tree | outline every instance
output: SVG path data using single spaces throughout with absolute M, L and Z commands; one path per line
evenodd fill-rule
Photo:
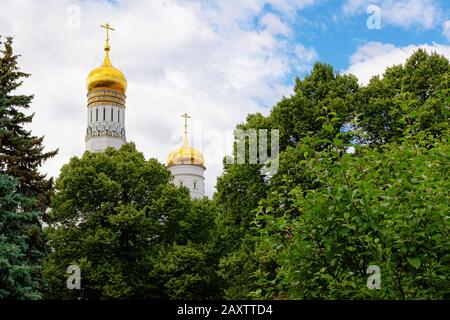
M 101 153 L 86 152 L 81 159 L 74 156 L 62 169 L 60 177 L 56 180 L 56 193 L 52 203 L 51 224 L 47 231 L 52 251 L 45 266 L 45 274 L 49 284 L 48 297 L 55 298 L 103 299 L 124 298 L 142 299 L 147 298 L 161 299 L 178 297 L 182 293 L 192 297 L 211 296 L 211 290 L 198 288 L 214 278 L 209 277 L 214 264 L 206 265 L 205 261 L 212 258 L 207 248 L 215 227 L 213 223 L 215 211 L 206 200 L 191 201 L 187 188 L 179 188 L 170 183 L 170 172 L 154 159 L 145 160 L 143 154 L 137 151 L 131 142 L 118 149 L 110 148 Z M 70 290 L 66 289 L 67 267 L 72 264 L 80 266 L 82 277 L 81 290 Z M 176 252 L 185 253 L 196 252 L 193 256 L 184 255 L 183 263 L 191 263 L 199 268 L 190 269 L 177 262 Z M 177 283 L 177 278 L 186 277 L 185 289 L 176 291 L 172 286 L 166 286 L 167 282 Z M 198 255 L 203 262 L 194 261 Z M 214 287 L 213 282 L 208 283 L 209 288 Z M 197 283 L 191 276 L 201 280 Z
M 221 208 L 219 221 L 222 240 L 228 247 L 232 248 L 238 245 L 240 239 L 249 231 L 250 225 L 254 218 L 251 211 L 256 208 L 260 199 L 262 199 L 265 193 L 265 185 L 263 177 L 260 172 L 260 165 L 246 164 L 227 164 L 225 167 L 225 172 L 223 176 L 218 178 L 217 187 L 218 191 L 215 195 L 216 202 L 219 203 Z
M 43 254 L 39 252 L 33 252 L 29 245 L 30 239 L 30 232 L 34 227 L 34 220 L 39 216 L 38 212 L 25 211 L 24 208 L 29 206 L 34 200 L 17 192 L 17 180 L 10 177 L 4 174 L 0 174 L 0 299 L 39 299 L 41 295 L 39 291 L 39 282 L 35 275 L 40 273 L 41 266 L 30 261 L 29 256 L 39 257 Z
M 264 209 L 259 218 L 261 236 L 276 250 L 277 262 L 280 267 L 276 277 L 277 294 L 292 299 L 355 299 L 359 298 L 408 299 L 448 299 L 450 292 L 448 281 L 450 274 L 450 223 L 448 217 L 450 211 L 449 176 L 450 163 L 449 134 L 438 140 L 424 131 L 401 141 L 385 145 L 383 152 L 370 148 L 359 148 L 357 154 L 345 154 L 336 161 L 328 161 L 335 150 L 322 151 L 315 157 L 304 160 L 307 170 L 312 173 L 319 186 L 314 189 L 304 190 L 300 186 L 291 190 L 292 204 L 289 211 L 295 208 L 296 216 L 289 215 L 288 210 L 281 218 Z M 366 286 L 368 265 L 380 266 L 381 273 L 381 290 L 369 290 Z M 290 229 L 290 238 L 284 236 L 287 225 Z
M 296 159 L 297 155 L 291 150 L 306 137 L 317 137 L 315 146 L 310 145 L 313 151 L 325 148 L 346 123 L 352 120 L 354 102 L 359 86 L 354 76 L 336 74 L 330 65 L 317 63 L 311 73 L 302 80 L 297 78 L 293 96 L 284 98 L 276 104 L 267 117 L 257 114 L 249 115 L 246 122 L 237 126 L 237 129 L 247 130 L 270 129 L 278 129 L 280 133 L 280 165 L 279 172 L 270 178 L 264 176 L 261 171 L 262 164 L 224 164 L 224 175 L 218 178 L 215 200 L 220 208 L 219 237 L 223 244 L 221 248 L 222 256 L 219 273 L 224 281 L 225 297 L 230 298 L 246 298 L 263 283 L 267 284 L 269 280 L 265 277 L 274 277 L 276 265 L 270 251 L 265 251 L 266 247 L 261 247 L 259 240 L 252 239 L 252 225 L 257 215 L 258 204 L 272 193 L 276 193 L 280 202 L 271 204 L 283 211 L 290 206 L 282 201 L 289 198 L 283 195 L 297 184 L 309 184 L 309 180 Z M 349 141 L 341 132 L 341 139 Z M 236 160 L 236 146 L 233 154 Z M 252 252 L 258 256 L 251 256 Z M 240 142 L 238 136 L 236 143 Z M 245 263 L 240 260 L 245 258 Z
M 44 214 L 48 206 L 53 182 L 38 171 L 43 162 L 55 155 L 57 151 L 44 152 L 43 137 L 33 136 L 31 132 L 25 129 L 25 125 L 32 121 L 34 114 L 25 115 L 22 109 L 29 109 L 33 96 L 21 95 L 15 95 L 14 91 L 22 85 L 23 79 L 28 78 L 29 74 L 21 72 L 18 66 L 18 56 L 13 54 L 12 43 L 12 38 L 7 38 L 5 43 L 0 42 L 0 46 L 4 45 L 0 57 L 0 173 L 9 175 L 17 179 L 16 191 L 26 197 L 32 198 L 36 201 L 28 201 L 22 205 L 25 212 L 38 210 Z M 27 223 L 27 231 L 29 235 L 26 239 L 28 248 L 27 258 L 32 266 L 42 264 L 42 253 L 46 252 L 46 240 L 43 234 L 40 219 L 44 219 L 46 215 L 34 215 L 32 223 Z M 42 275 L 34 272 L 33 277 L 40 283 Z M 42 268 L 34 268 L 38 273 Z
M 294 147 L 300 142 L 302 138 L 309 136 L 313 136 L 321 132 L 323 123 L 322 117 L 328 117 L 333 114 L 336 115 L 336 122 L 333 129 L 335 132 L 339 132 L 343 125 L 351 120 L 354 116 L 354 106 L 356 102 L 357 93 L 360 88 L 356 77 L 352 75 L 344 75 L 336 74 L 332 66 L 320 63 L 316 63 L 311 73 L 302 80 L 297 77 L 294 89 L 294 94 L 289 97 L 285 97 L 272 108 L 268 121 L 272 128 L 278 128 L 280 131 L 280 151 L 285 150 L 289 146 Z
M 21 109 L 29 109 L 33 98 L 33 95 L 13 95 L 14 91 L 18 89 L 22 84 L 24 79 L 31 75 L 19 71 L 18 60 L 19 56 L 13 54 L 12 43 L 12 38 L 8 37 L 1 52 L 0 63 L 0 122 L 2 130 L 0 132 L 0 172 L 13 176 L 18 178 L 18 192 L 28 196 L 34 197 L 38 200 L 32 205 L 37 209 L 44 211 L 48 206 L 50 197 L 52 190 L 52 179 L 46 179 L 45 175 L 39 173 L 38 169 L 46 160 L 56 155 L 57 151 L 43 152 L 43 137 L 39 137 L 33 136 L 31 132 L 25 129 L 24 126 L 32 121 L 34 114 L 25 115 Z
M 294 299 L 347 299 L 370 298 L 407 299 L 448 299 L 449 257 L 449 175 L 449 111 L 448 60 L 441 56 L 418 51 L 405 64 L 387 69 L 383 79 L 375 76 L 366 87 L 358 87 L 356 77 L 335 75 L 331 66 L 316 64 L 312 72 L 302 80 L 297 79 L 294 94 L 277 103 L 268 116 L 250 115 L 239 128 L 263 128 L 280 130 L 279 170 L 274 176 L 262 179 L 260 193 L 245 194 L 240 187 L 260 174 L 258 167 L 250 174 L 248 165 L 232 165 L 219 180 L 216 199 L 224 217 L 247 217 L 244 224 L 239 219 L 230 220 L 229 229 L 219 228 L 226 237 L 242 227 L 239 239 L 221 258 L 219 273 L 224 282 L 225 298 Z M 369 290 L 366 285 L 368 265 L 376 265 L 381 268 L 382 290 Z
M 450 85 L 450 64 L 447 58 L 436 53 L 428 54 L 425 50 L 419 49 L 408 59 L 404 65 L 397 65 L 386 69 L 383 79 L 378 76 L 373 77 L 368 85 L 361 90 L 357 100 L 359 119 L 359 124 L 368 136 L 364 141 L 376 145 L 380 145 L 396 139 L 402 136 L 408 126 L 413 123 L 418 123 L 417 130 L 426 130 L 437 136 L 447 128 L 450 115 L 449 107 Z M 404 117 L 408 115 L 411 121 L 407 124 Z
M 162 298 L 173 299 L 212 299 L 217 298 L 219 293 L 216 284 L 217 277 L 211 264 L 208 250 L 204 247 L 199 246 L 192 243 L 181 245 L 174 244 L 161 250 L 155 260 L 150 276 L 161 289 L 163 294 Z

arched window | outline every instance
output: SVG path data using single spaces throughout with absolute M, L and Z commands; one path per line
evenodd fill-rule
M 98 121 L 98 109 L 96 109 L 96 121 Z
M 92 123 L 92 108 L 90 111 L 90 123 Z
M 103 108 L 103 121 L 107 120 L 106 119 L 106 108 Z
M 197 189 L 197 183 L 198 182 L 194 181 L 194 189 Z
M 180 181 L 180 186 L 183 186 L 183 181 Z
M 113 108 L 111 108 L 111 123 L 113 120 Z
M 118 122 L 120 122 L 120 107 L 118 110 Z

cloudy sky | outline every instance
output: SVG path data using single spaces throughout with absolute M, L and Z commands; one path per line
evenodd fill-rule
M 21 92 L 36 94 L 31 110 L 36 113 L 31 128 L 36 135 L 44 135 L 47 150 L 59 148 L 59 154 L 44 165 L 42 170 L 52 176 L 57 176 L 62 165 L 72 157 L 83 154 L 86 119 L 86 77 L 91 70 L 101 64 L 103 57 L 104 31 L 99 25 L 108 21 L 116 30 L 111 33 L 111 58 L 113 64 L 124 72 L 128 80 L 126 119 L 127 140 L 134 141 L 147 158 L 154 157 L 164 163 L 169 152 L 181 142 L 182 122 L 181 113 L 188 112 L 191 116 L 191 142 L 206 155 L 206 188 L 209 195 L 213 193 L 217 177 L 222 171 L 221 158 L 230 151 L 233 127 L 244 121 L 248 113 L 260 112 L 266 115 L 281 96 L 290 94 L 295 76 L 304 77 L 316 61 L 331 63 L 340 73 L 354 73 L 364 85 L 371 76 L 382 73 L 387 66 L 401 63 L 420 46 L 450 57 L 450 0 L 223 0 L 219 1 L 197 0 L 119 0 L 115 1 L 97 0 L 86 1 L 66 0 L 0 0 L 0 36 L 13 35 L 16 53 L 21 54 L 20 63 L 22 70 L 33 75 L 25 81 Z

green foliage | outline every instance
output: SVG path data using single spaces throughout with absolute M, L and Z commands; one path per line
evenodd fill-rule
M 265 183 L 260 173 L 260 166 L 249 164 L 231 164 L 225 166 L 225 172 L 223 176 L 218 178 L 217 187 L 217 192 L 215 195 L 215 199 L 222 209 L 220 212 L 220 217 L 218 221 L 223 240 L 227 245 L 232 247 L 238 244 L 239 239 L 243 237 L 249 230 L 250 224 L 253 220 L 255 216 L 250 212 L 258 205 L 258 201 L 265 195 Z
M 130 298 L 139 299 L 149 298 L 200 297 L 210 297 L 213 287 L 211 271 L 214 266 L 214 259 L 209 260 L 210 251 L 203 249 L 214 233 L 214 210 L 208 200 L 191 201 L 187 188 L 178 188 L 170 183 L 170 175 L 166 168 L 153 159 L 146 161 L 142 153 L 136 151 L 134 144 L 125 144 L 118 150 L 110 148 L 101 153 L 86 152 L 81 159 L 75 157 L 62 168 L 60 176 L 56 182 L 56 194 L 53 201 L 50 217 L 52 223 L 47 232 L 53 250 L 45 267 L 45 273 L 49 284 L 48 297 L 92 299 Z M 82 276 L 81 290 L 70 290 L 66 289 L 67 267 L 72 264 L 80 265 Z M 183 282 L 181 289 L 173 287 Z M 185 263 L 191 263 L 193 267 L 186 267 Z M 177 254 L 184 256 L 178 261 Z M 196 261 L 198 255 L 203 261 Z
M 359 87 L 356 77 L 349 75 L 341 75 L 335 73 L 332 66 L 320 63 L 316 63 L 310 75 L 306 76 L 303 80 L 297 79 L 293 95 L 287 98 L 283 98 L 272 110 L 268 120 L 272 127 L 280 129 L 280 147 L 281 151 L 285 150 L 288 146 L 296 146 L 304 137 L 316 135 L 322 131 L 323 127 L 322 117 L 328 118 L 330 114 L 336 115 L 336 122 L 333 127 L 327 127 L 326 129 L 332 132 L 339 132 L 341 126 L 352 119 L 352 115 L 353 107 Z
M 445 57 L 434 53 L 430 55 L 420 49 L 413 54 L 407 61 L 404 66 L 398 65 L 387 69 L 382 80 L 378 77 L 373 77 L 367 87 L 362 88 L 358 95 L 358 110 L 361 128 L 365 130 L 368 136 L 365 140 L 370 143 L 379 145 L 397 139 L 402 136 L 408 126 L 415 123 L 418 130 L 426 130 L 437 136 L 448 127 L 450 112 L 449 108 L 450 84 L 450 63 Z
M 312 173 L 319 186 L 314 189 L 305 190 L 300 187 L 291 190 L 292 206 L 299 214 L 294 217 L 286 215 L 281 219 L 273 215 L 262 215 L 266 225 L 260 231 L 269 236 L 275 245 L 288 224 L 292 237 L 282 243 L 277 256 L 278 269 L 277 280 L 279 294 L 288 298 L 354 299 L 361 298 L 416 299 L 439 299 L 448 298 L 450 293 L 449 278 L 450 245 L 449 230 L 450 224 L 449 163 L 450 157 L 449 136 L 441 140 L 436 140 L 422 132 L 418 136 L 385 147 L 382 153 L 369 148 L 362 149 L 358 155 L 345 154 L 337 161 L 329 163 L 330 151 L 319 152 L 316 158 L 305 160 L 306 169 Z M 367 275 L 366 270 L 369 265 L 378 265 L 381 269 L 382 281 L 381 290 L 369 290 L 366 286 Z
M 175 244 L 160 251 L 158 255 L 150 275 L 152 279 L 155 279 L 155 283 L 161 288 L 161 292 L 164 292 L 164 298 L 173 299 L 210 299 L 217 298 L 218 293 L 215 284 L 216 276 L 210 264 L 209 253 L 207 249 L 189 243 L 186 245 L 179 245 Z
M 29 256 L 38 257 L 42 258 L 42 253 L 38 252 L 33 252 L 33 247 L 29 246 L 33 235 L 34 221 L 40 213 L 24 211 L 23 208 L 31 204 L 34 200 L 24 196 L 17 192 L 17 180 L 0 173 L 0 299 L 38 299 L 42 296 L 39 292 L 39 277 L 41 266 L 30 261 Z
M 293 95 L 280 101 L 266 118 L 259 114 L 250 116 L 237 128 L 280 128 L 279 171 L 269 179 L 261 178 L 258 166 L 251 172 L 248 165 L 234 165 L 231 170 L 227 167 L 217 186 L 217 205 L 231 218 L 227 228 L 219 228 L 219 238 L 235 233 L 236 245 L 224 253 L 220 262 L 219 274 L 224 282 L 225 298 L 295 299 L 448 299 L 450 294 L 449 191 L 449 84 L 449 63 L 446 58 L 419 50 L 403 65 L 388 68 L 383 78 L 374 77 L 366 87 L 358 87 L 355 77 L 335 75 L 330 66 L 317 64 L 311 74 L 297 82 Z M 368 265 L 378 265 L 381 269 L 381 290 L 372 290 L 366 287 Z M 245 181 L 258 181 L 262 179 L 260 192 L 252 195 L 243 193 Z M 239 216 L 249 217 L 243 224 Z M 354 153 L 348 153 L 350 147 L 354 148 Z
M 271 289 L 273 286 L 273 280 L 276 274 L 276 265 L 273 247 L 274 243 L 267 243 L 268 238 L 263 238 L 255 239 L 250 231 L 241 241 L 239 247 L 229 253 L 220 260 L 219 271 L 219 275 L 223 281 L 224 293 L 224 298 L 229 299 L 270 298 L 276 293 Z
M 225 164 L 224 174 L 218 178 L 215 200 L 220 208 L 219 235 L 222 245 L 222 254 L 220 274 L 225 283 L 226 298 L 246 297 L 255 288 L 255 284 L 260 282 L 261 275 L 274 275 L 274 264 L 265 254 L 266 247 L 259 248 L 260 242 L 255 243 L 247 237 L 251 234 L 251 225 L 255 218 L 259 202 L 264 200 L 272 191 L 279 195 L 279 202 L 273 205 L 281 210 L 285 210 L 287 204 L 283 195 L 299 183 L 309 183 L 300 164 L 296 161 L 297 155 L 290 150 L 308 136 L 319 138 L 306 149 L 301 151 L 301 155 L 325 148 L 336 134 L 345 142 L 350 139 L 338 133 L 345 122 L 352 120 L 352 108 L 358 88 L 357 79 L 353 76 L 344 76 L 336 74 L 331 66 L 317 63 L 309 76 L 302 80 L 297 79 L 293 95 L 280 101 L 266 118 L 259 114 L 249 115 L 246 123 L 238 125 L 237 129 L 280 129 L 280 166 L 278 174 L 269 180 L 261 174 L 261 164 Z M 251 257 L 250 253 L 256 251 L 261 253 L 261 257 Z M 248 257 L 245 262 L 239 262 L 242 257 Z M 257 265 L 263 260 L 261 270 Z

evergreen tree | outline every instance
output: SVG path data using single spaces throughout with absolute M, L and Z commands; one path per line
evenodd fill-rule
M 44 161 L 56 155 L 57 151 L 44 152 L 43 137 L 37 137 L 32 135 L 31 131 L 25 129 L 24 126 L 32 121 L 34 114 L 29 115 L 23 114 L 23 109 L 28 109 L 33 99 L 33 95 L 13 95 L 14 91 L 22 85 L 24 79 L 31 75 L 20 71 L 18 65 L 18 55 L 14 55 L 12 45 L 12 38 L 8 37 L 5 43 L 0 42 L 5 47 L 1 51 L 0 64 L 0 172 L 19 178 L 17 188 L 19 192 L 27 196 L 35 197 L 38 201 L 32 206 L 43 211 L 47 208 L 52 188 L 52 179 L 46 179 L 45 175 L 41 174 L 38 170 Z
M 33 198 L 37 201 L 22 203 L 21 206 L 24 211 L 39 211 L 44 213 L 48 206 L 53 184 L 52 179 L 47 179 L 45 175 L 41 174 L 38 169 L 45 160 L 54 156 L 58 151 L 44 152 L 43 137 L 37 137 L 32 135 L 31 131 L 25 129 L 25 125 L 32 121 L 34 114 L 26 115 L 23 110 L 28 109 L 33 98 L 33 95 L 15 95 L 14 92 L 22 85 L 23 81 L 29 74 L 21 72 L 18 66 L 18 56 L 13 54 L 12 38 L 8 37 L 4 43 L 0 42 L 0 47 L 3 45 L 0 55 L 0 173 L 8 175 L 17 179 L 17 192 L 27 197 Z M 27 227 L 28 236 L 26 240 L 28 251 L 26 256 L 30 265 L 41 263 L 42 254 L 46 249 L 46 243 L 38 216 L 34 215 Z M 42 279 L 41 275 L 37 273 L 32 276 L 36 279 Z
M 42 256 L 41 252 L 31 252 L 29 245 L 29 232 L 34 226 L 33 222 L 37 217 L 39 213 L 24 211 L 23 208 L 28 207 L 33 201 L 32 199 L 24 196 L 17 192 L 17 181 L 9 176 L 0 173 L 0 299 L 39 299 L 40 295 L 38 291 L 39 282 L 34 275 L 40 273 L 40 265 L 30 263 L 29 255 L 38 256 Z

